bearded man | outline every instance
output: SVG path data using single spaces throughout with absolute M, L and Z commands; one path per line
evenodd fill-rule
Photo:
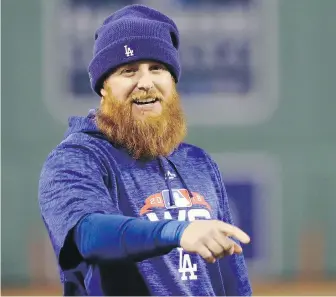
M 252 294 L 242 250 L 239 242 L 249 243 L 249 236 L 233 225 L 225 189 L 218 166 L 204 150 L 183 142 L 186 135 L 186 124 L 176 86 L 180 78 L 179 47 L 179 32 L 174 22 L 164 14 L 145 6 L 132 5 L 127 6 L 108 17 L 96 32 L 95 37 L 94 55 L 88 69 L 92 88 L 101 99 L 99 109 L 90 111 L 88 117 L 70 117 L 68 130 L 63 141 L 50 153 L 42 169 L 39 186 L 39 202 L 41 213 L 57 258 L 65 295 L 148 296 L 202 296 L 247 295 Z

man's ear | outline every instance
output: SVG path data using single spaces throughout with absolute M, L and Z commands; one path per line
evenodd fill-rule
M 100 91 L 101 95 L 100 105 L 101 104 L 102 105 L 103 104 L 108 93 L 107 92 L 103 87 Z
M 100 91 L 100 92 L 103 98 L 104 97 L 107 95 L 107 91 L 106 90 L 102 88 Z

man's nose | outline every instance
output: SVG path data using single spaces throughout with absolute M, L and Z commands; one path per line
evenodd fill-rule
M 149 73 L 143 73 L 140 78 L 137 84 L 137 87 L 139 90 L 148 91 L 153 88 L 154 85 Z

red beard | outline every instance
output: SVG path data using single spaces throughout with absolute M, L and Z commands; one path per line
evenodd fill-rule
M 145 158 L 154 158 L 160 156 L 167 156 L 183 141 L 187 131 L 185 118 L 181 106 L 179 96 L 175 87 L 170 98 L 161 101 L 162 107 L 162 113 L 158 116 L 148 116 L 143 120 L 135 119 L 132 113 L 132 98 L 162 98 L 162 95 L 155 92 L 146 92 L 142 91 L 132 95 L 125 101 L 121 102 L 115 98 L 111 90 L 107 88 L 107 96 L 104 97 L 96 118 L 97 125 L 100 131 L 105 134 L 109 141 L 119 146 L 126 148 L 130 154 L 136 159 Z

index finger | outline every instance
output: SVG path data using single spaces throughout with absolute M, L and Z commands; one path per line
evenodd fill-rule
M 250 242 L 250 237 L 243 231 L 241 229 L 237 227 L 224 222 L 219 222 L 219 231 L 224 233 L 228 236 L 234 237 L 235 238 L 241 242 L 245 244 L 246 244 Z

